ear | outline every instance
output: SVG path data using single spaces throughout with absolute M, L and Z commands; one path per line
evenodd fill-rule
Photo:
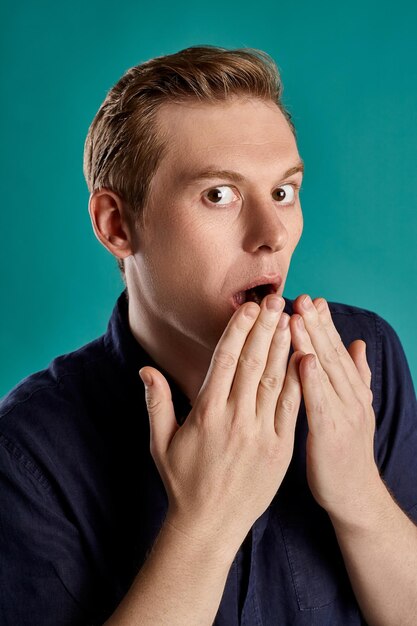
M 121 259 L 123 259 L 132 254 L 132 233 L 126 213 L 126 209 L 122 200 L 115 192 L 105 188 L 103 188 L 92 193 L 90 197 L 89 206 L 89 212 L 94 232 L 97 238 L 109 251 L 113 255 Z

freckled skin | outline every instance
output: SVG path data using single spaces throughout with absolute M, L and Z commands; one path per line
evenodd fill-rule
M 161 162 L 153 179 L 148 209 L 150 217 L 145 231 L 133 233 L 133 254 L 125 259 L 126 277 L 130 297 L 129 320 L 134 336 L 191 397 L 195 396 L 205 377 L 213 351 L 233 312 L 229 297 L 244 283 L 265 272 L 277 272 L 284 278 L 279 293 L 282 294 L 292 254 L 301 236 L 303 221 L 298 195 L 293 206 L 281 206 L 271 195 L 277 187 L 288 182 L 301 183 L 301 173 L 291 176 L 289 180 L 282 180 L 282 174 L 300 160 L 295 140 L 284 116 L 273 103 L 239 98 L 223 104 L 172 104 L 163 107 L 159 114 L 159 124 L 169 137 L 168 152 Z M 188 187 L 179 181 L 180 174 L 191 169 L 205 169 L 209 167 L 236 171 L 244 177 L 244 182 L 236 183 L 222 179 L 204 180 Z M 210 202 L 204 193 L 221 185 L 230 185 L 235 192 L 229 195 L 237 200 L 223 207 Z

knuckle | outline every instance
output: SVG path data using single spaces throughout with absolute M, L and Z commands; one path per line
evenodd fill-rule
M 230 422 L 229 432 L 231 439 L 237 442 L 239 451 L 245 448 L 252 448 L 255 441 L 256 437 L 254 433 L 248 426 L 247 422 L 244 420 L 242 418 L 243 411 L 239 411 Z
M 373 401 L 373 393 L 370 388 L 366 386 L 366 384 L 361 382 L 356 386 L 352 385 L 355 391 L 356 403 L 357 401 L 356 407 L 359 408 L 362 406 L 369 406 Z
M 265 365 L 259 357 L 255 355 L 246 354 L 242 354 L 239 360 L 239 364 L 245 368 L 252 371 L 254 370 L 256 371 Z
M 217 408 L 216 403 L 216 398 L 212 398 L 203 394 L 198 400 L 198 411 L 195 412 L 195 421 L 201 423 L 206 422 L 211 419 Z
M 325 415 L 327 411 L 327 405 L 324 398 L 322 397 L 319 399 L 315 401 L 313 410 L 316 415 L 321 416 Z
M 146 396 L 146 401 L 148 412 L 152 414 L 159 412 L 162 408 L 163 404 L 162 400 L 160 398 L 149 395 Z
M 337 348 L 332 348 L 330 349 L 325 351 L 323 357 L 324 362 L 328 364 L 333 364 L 337 362 L 339 360 L 340 356 Z
M 346 349 L 342 341 L 340 341 L 342 340 L 338 341 L 335 347 L 336 354 L 340 357 L 343 356 L 346 350 Z
M 279 412 L 285 415 L 292 415 L 294 412 L 296 408 L 296 403 L 293 399 L 288 397 L 289 396 L 283 396 L 285 397 L 280 397 L 278 401 L 277 406 Z
M 259 317 L 258 322 L 258 326 L 259 326 L 264 330 L 269 332 L 273 328 L 275 328 L 276 320 L 274 319 L 269 319 L 269 320 L 262 317 Z
M 365 408 L 361 401 L 358 398 L 354 392 L 350 401 L 350 409 L 353 415 L 357 415 L 360 416 L 365 412 Z
M 330 385 L 330 379 L 327 373 L 323 370 L 322 370 L 320 374 L 320 378 L 322 383 L 326 386 Z
M 213 357 L 213 361 L 216 366 L 226 369 L 229 369 L 236 366 L 237 360 L 235 355 L 223 349 L 215 351 Z
M 271 390 L 271 391 L 275 390 L 280 387 L 281 383 L 281 378 L 277 376 L 265 375 L 266 376 L 262 376 L 260 382 L 260 386 L 264 387 L 267 390 Z

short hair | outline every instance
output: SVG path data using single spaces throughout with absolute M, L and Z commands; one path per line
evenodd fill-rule
M 265 52 L 253 48 L 229 49 L 212 46 L 193 46 L 173 54 L 154 58 L 129 69 L 110 90 L 90 126 L 85 143 L 84 156 L 84 175 L 90 192 L 106 187 L 118 194 L 124 203 L 127 211 L 137 225 L 143 225 L 151 181 L 167 146 L 158 128 L 156 117 L 161 105 L 171 103 L 181 103 L 188 100 L 215 103 L 236 96 L 252 97 L 274 102 L 285 116 L 294 135 L 295 129 L 291 116 L 282 103 L 283 87 L 278 69 L 272 58 Z M 124 260 L 117 259 L 118 265 L 124 279 Z

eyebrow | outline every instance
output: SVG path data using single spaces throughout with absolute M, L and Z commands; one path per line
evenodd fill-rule
M 219 178 L 232 180 L 234 182 L 239 183 L 244 181 L 245 177 L 239 173 L 231 170 L 218 170 L 213 167 L 208 167 L 207 169 L 196 171 L 187 172 L 180 176 L 180 178 L 185 184 L 190 185 L 201 180 Z M 300 172 L 304 174 L 304 164 L 301 159 L 297 164 L 293 166 L 283 173 L 281 180 Z

